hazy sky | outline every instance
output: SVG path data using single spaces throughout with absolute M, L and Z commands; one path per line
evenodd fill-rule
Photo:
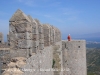
M 76 35 L 92 33 L 100 32 L 100 0 L 0 0 L 0 32 L 3 32 L 5 37 L 6 35 L 9 31 L 9 20 L 14 13 L 17 9 L 21 9 L 25 14 L 30 15 L 34 18 L 35 18 L 39 19 L 41 23 L 48 23 L 57 27 L 61 30 L 63 37 L 66 37 L 69 33 L 75 37 L 77 37 L 73 35 Z

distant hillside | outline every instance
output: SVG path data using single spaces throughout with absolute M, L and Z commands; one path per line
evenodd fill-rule
M 88 48 L 87 51 L 87 65 L 88 75 L 100 75 L 100 49 L 92 48 Z
M 72 39 L 83 39 L 87 41 L 95 41 L 100 42 L 100 32 L 96 32 L 96 33 L 83 34 L 71 34 Z M 66 33 L 67 34 L 62 34 L 62 39 L 65 40 L 67 39 L 68 34 Z
M 89 43 L 85 45 L 87 46 L 85 47 L 90 48 L 100 48 L 100 43 L 95 44 L 97 43 Z

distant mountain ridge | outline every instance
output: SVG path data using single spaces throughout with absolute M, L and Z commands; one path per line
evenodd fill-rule
M 72 39 L 76 39 L 83 40 L 96 42 L 100 42 L 100 32 L 95 33 L 83 34 L 77 35 L 79 34 L 75 35 L 76 34 L 72 35 L 71 34 Z M 67 35 L 61 35 L 63 36 L 62 39 L 65 39 L 63 40 L 67 39 L 67 37 L 68 33 Z

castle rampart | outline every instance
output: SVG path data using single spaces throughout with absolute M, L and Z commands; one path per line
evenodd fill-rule
M 7 48 L 5 43 L 3 48 L 3 44 L 0 45 L 0 53 L 3 50 L 4 53 L 8 51 L 10 53 L 3 55 L 2 55 L 1 59 L 2 61 L 3 63 L 5 59 L 6 60 L 5 65 L 6 63 L 6 67 L 2 68 L 4 69 L 4 72 L 2 72 L 2 75 L 10 74 L 15 75 L 53 75 L 86 75 L 86 50 L 85 41 L 79 40 L 80 41 L 75 40 L 67 41 L 66 40 L 62 41 L 61 38 L 61 33 L 59 29 L 49 24 L 43 24 L 37 19 L 33 19 L 29 14 L 28 16 L 20 10 L 18 9 L 14 14 L 9 21 L 9 34 L 7 35 L 8 43 Z M 0 40 L 2 43 L 3 39 L 3 35 L 1 34 L 0 34 Z M 65 69 L 66 68 L 70 70 L 68 71 L 61 71 L 61 69 Z M 57 69 L 56 70 L 58 69 L 58 71 L 51 71 L 52 69 Z M 9 57 L 9 63 L 8 61 L 6 57 Z M 10 71 L 13 70 L 15 69 L 18 71 Z M 3 61 L 2 58 L 4 57 L 5 57 Z M 47 71 L 49 69 L 51 69 L 50 71 Z M 43 70 L 47 70 L 45 71 L 43 71 Z M 84 62 L 81 61 L 83 60 Z M 25 71 L 28 70 L 30 71 Z M 34 70 L 36 71 L 31 71 Z M 8 47 L 8 50 L 7 49 Z M 83 64 L 80 64 L 81 63 Z M 3 65 L 4 67 L 4 64 Z
M 86 45 L 85 47 L 86 43 L 85 40 L 72 40 L 70 41 L 62 41 L 63 49 L 63 66 L 65 69 L 66 67 L 68 71 L 64 71 L 64 75 L 67 75 L 65 74 L 70 75 L 86 75 L 87 74 L 86 67 Z

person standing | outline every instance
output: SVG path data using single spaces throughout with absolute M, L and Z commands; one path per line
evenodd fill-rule
M 71 41 L 71 37 L 69 33 L 68 38 L 67 36 L 68 41 Z

